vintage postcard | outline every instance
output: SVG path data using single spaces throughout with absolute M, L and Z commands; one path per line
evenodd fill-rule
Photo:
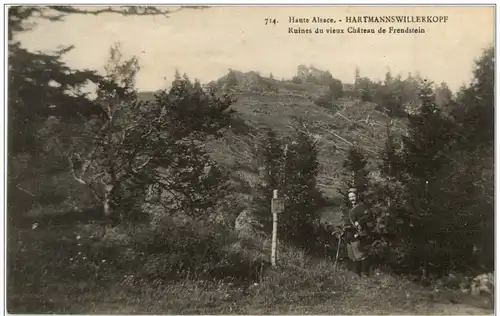
M 217 5 L 157 6 L 7 5 L 7 57 L 6 254 L 6 307 L 7 313 L 122 314 L 492 314 L 494 309 L 494 112 L 496 7 L 492 5 Z

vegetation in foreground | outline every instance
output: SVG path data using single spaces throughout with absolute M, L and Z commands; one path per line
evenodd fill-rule
M 284 245 L 280 248 L 280 266 L 274 269 L 269 266 L 269 240 L 241 240 L 229 232 L 206 229 L 190 224 L 180 229 L 166 222 L 157 230 L 136 227 L 135 231 L 121 228 L 108 229 L 99 236 L 93 235 L 99 229 L 95 227 L 83 226 L 78 229 L 47 227 L 25 230 L 21 233 L 19 247 L 10 248 L 9 258 L 17 258 L 9 273 L 8 312 L 13 313 L 27 313 L 172 314 L 375 314 L 402 313 L 422 314 L 449 313 L 464 313 L 484 314 L 492 312 L 494 298 L 490 295 L 473 296 L 459 291 L 458 284 L 423 286 L 403 277 L 376 269 L 370 279 L 362 279 L 344 269 L 342 262 L 336 270 L 332 252 L 322 258 L 314 257 L 295 247 Z M 147 256 L 139 257 L 146 251 L 150 252 Z

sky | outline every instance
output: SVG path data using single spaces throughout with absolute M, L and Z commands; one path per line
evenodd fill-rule
M 108 14 L 95 16 L 77 15 L 66 17 L 63 22 L 40 21 L 32 31 L 21 33 L 18 37 L 24 47 L 35 50 L 50 51 L 62 46 L 75 45 L 75 49 L 65 56 L 65 61 L 74 68 L 103 69 L 112 44 L 120 41 L 125 57 L 138 56 L 141 67 L 136 79 L 139 91 L 152 91 L 166 87 L 172 81 L 176 69 L 205 83 L 225 75 L 229 69 L 244 71 L 257 71 L 266 76 L 272 73 L 275 78 L 291 79 L 296 73 L 298 64 L 302 64 L 330 71 L 333 76 L 345 82 L 353 82 L 356 66 L 360 69 L 361 76 L 382 80 L 389 68 L 393 75 L 419 72 L 423 76 L 437 83 L 445 81 L 454 92 L 463 84 L 471 80 L 474 59 L 479 57 L 483 49 L 494 42 L 494 7 L 479 7 L 421 6 L 417 7 L 365 6 L 217 6 L 201 10 L 185 9 L 171 14 L 169 18 L 161 16 L 126 17 Z M 423 16 L 431 15 L 448 17 L 447 23 L 417 24 L 366 23 L 360 24 L 337 23 L 333 24 L 307 24 L 299 27 L 346 28 L 350 26 L 367 28 L 419 26 L 426 29 L 425 34 L 288 34 L 288 28 L 300 26 L 289 22 L 289 17 L 327 17 L 345 21 L 345 16 L 375 16 L 400 15 Z M 266 19 L 276 19 L 277 23 L 265 24 Z

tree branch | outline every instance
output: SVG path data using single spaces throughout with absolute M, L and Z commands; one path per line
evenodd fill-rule
M 98 201 L 102 201 L 102 198 L 92 184 L 93 183 L 91 183 L 87 185 L 91 190 L 94 196 Z
M 22 188 L 17 184 L 15 185 L 18 190 L 19 188 L 19 190 L 24 192 L 34 197 L 35 197 L 35 194 L 34 194 L 30 192 L 25 189 Z
M 334 116 L 338 115 L 339 116 L 350 122 L 352 122 L 352 120 L 343 115 L 339 112 L 338 111 L 335 115 L 334 113 Z
M 132 168 L 132 170 L 135 174 L 139 173 L 142 169 L 146 167 L 152 159 L 152 157 L 148 157 L 146 161 L 142 164 L 136 168 Z
M 353 143 L 350 142 L 340 136 L 335 133 L 331 131 L 329 131 L 329 133 L 345 142 L 346 143 L 352 146 L 353 146 Z
M 83 176 L 86 172 L 91 164 L 92 160 L 97 149 L 97 146 L 94 146 L 91 152 L 89 153 L 88 157 L 82 165 L 82 167 L 80 173 L 80 178 L 84 177 Z
M 62 14 L 59 15 L 45 18 L 50 18 L 53 20 L 61 20 L 64 15 L 73 14 L 91 15 L 110 14 L 116 14 L 124 16 L 163 16 L 168 18 L 170 14 L 186 9 L 205 9 L 209 6 L 181 6 L 175 9 L 164 9 L 154 6 L 112 6 L 102 7 L 98 9 L 89 9 L 79 8 L 75 6 L 49 6 L 49 8 Z
M 72 157 L 71 156 L 67 156 L 68 161 L 70 166 L 70 170 L 71 174 L 76 181 L 82 184 L 87 185 L 87 183 L 82 179 L 77 176 L 75 172 L 74 165 L 72 161 Z
M 73 165 L 72 157 L 65 152 L 62 147 L 57 138 L 55 136 L 54 141 L 56 145 L 62 153 L 66 156 L 70 167 L 70 171 L 73 178 L 78 182 L 82 184 L 87 185 L 87 183 L 82 179 L 78 177 L 77 176 L 75 172 L 74 163 Z

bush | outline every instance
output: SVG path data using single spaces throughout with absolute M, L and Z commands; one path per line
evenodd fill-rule
M 222 225 L 193 222 L 189 222 L 179 225 L 169 219 L 164 219 L 153 232 L 147 232 L 133 239 L 133 247 L 135 251 L 144 255 L 144 266 L 140 271 L 140 275 L 147 279 L 161 280 L 165 281 L 185 278 L 190 276 L 202 279 L 226 279 L 243 281 L 248 280 L 255 280 L 258 276 L 258 272 L 263 266 L 267 265 L 266 260 L 255 251 L 253 255 L 249 255 L 248 249 L 256 245 L 250 244 L 238 244 L 237 236 Z M 240 249 L 234 249 L 235 245 L 239 245 Z
M 233 282 L 256 282 L 261 276 L 262 272 L 269 264 L 258 243 L 239 241 L 233 232 L 219 225 L 194 222 L 180 224 L 170 219 L 165 219 L 154 229 L 145 225 L 140 226 L 136 225 L 134 229 L 121 226 L 110 228 L 98 225 L 74 226 L 67 228 L 36 228 L 19 232 L 17 240 L 12 240 L 9 246 L 8 261 L 9 276 L 8 283 L 10 293 L 43 292 L 50 286 L 61 288 L 67 293 L 75 290 L 74 284 L 84 283 L 91 288 L 104 288 L 115 285 L 133 288 L 145 283 L 160 285 L 188 278 L 207 280 L 225 280 Z

